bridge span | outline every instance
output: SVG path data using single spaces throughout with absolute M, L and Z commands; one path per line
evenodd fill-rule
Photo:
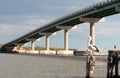
M 106 0 L 103 2 L 101 2 L 90 6 L 86 8 L 83 8 L 83 9 L 72 13 L 68 15 L 58 19 L 37 29 L 18 38 L 3 45 L 2 50 L 9 51 L 16 51 L 17 48 L 17 51 L 21 51 L 22 48 L 21 47 L 25 44 L 29 42 L 31 42 L 31 52 L 33 53 L 37 53 L 34 49 L 34 42 L 38 39 L 44 36 L 46 36 L 46 50 L 40 51 L 43 53 L 55 53 L 55 51 L 50 51 L 49 46 L 49 37 L 56 32 L 62 30 L 64 30 L 64 50 L 56 52 L 59 54 L 73 54 L 73 51 L 69 50 L 68 41 L 69 41 L 68 36 L 68 31 L 74 27 L 75 27 L 75 25 L 81 24 L 86 22 L 90 23 L 90 35 L 92 38 L 92 44 L 95 44 L 95 23 L 99 22 L 103 22 L 104 21 L 104 17 L 110 16 L 111 15 L 118 14 L 120 11 L 120 0 Z

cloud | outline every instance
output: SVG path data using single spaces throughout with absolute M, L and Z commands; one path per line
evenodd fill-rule
M 61 10 L 59 9 L 64 10 L 65 13 L 65 11 L 68 12 L 72 12 L 80 9 L 79 6 L 71 5 L 69 6 L 62 6 L 54 8 L 56 10 Z
M 6 35 L 10 32 L 13 31 L 13 26 L 10 24 L 0 24 L 0 34 L 5 34 L 3 35 L 7 34 Z
M 42 25 L 48 23 L 48 20 L 50 20 L 44 17 L 38 16 L 33 16 L 29 15 L 27 16 L 21 15 L 23 16 L 19 15 L 21 16 L 2 16 L 4 17 L 0 18 L 0 21 L 3 21 L 1 22 L 0 23 L 1 23 L 5 24 L 3 23 L 11 24 L 18 24 L 15 26 L 19 25 L 23 26 L 22 25 L 24 26 L 25 25 L 34 25 L 32 26 Z
M 43 19 L 39 17 L 29 17 L 31 16 L 24 17 L 26 16 L 21 17 L 17 16 L 19 17 L 15 16 L 13 17 L 6 17 L 2 19 L 4 19 L 4 23 L 3 21 L 0 25 L 1 30 L 5 30 L 3 29 L 8 30 L 9 28 L 9 31 L 13 31 L 15 28 L 26 28 L 27 27 L 33 30 L 34 29 L 48 23 L 48 20 L 47 19 Z M 2 20 L 1 18 L 0 20 Z M 23 30 L 24 30 L 25 29 L 23 29 Z
M 8 42 L 17 38 L 24 35 L 25 34 L 26 34 L 44 25 L 45 24 L 47 24 L 48 20 L 46 19 L 42 19 L 39 17 L 33 16 L 29 17 L 31 16 L 28 16 L 24 17 L 26 16 L 21 17 L 17 16 L 19 17 L 15 16 L 12 16 L 14 17 L 6 17 L 4 18 L 4 22 L 2 23 L 0 23 L 0 29 L 1 41 L 0 42 L 5 43 L 3 42 Z M 7 41 L 4 41 L 5 40 Z
M 119 28 L 120 22 L 118 21 L 108 21 L 102 24 L 98 24 L 100 25 L 96 26 L 96 34 L 99 36 L 117 36 L 119 35 L 115 32 L 119 32 L 120 30 L 119 31 L 120 26 Z

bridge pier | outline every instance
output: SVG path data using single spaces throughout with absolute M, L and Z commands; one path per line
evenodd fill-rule
M 80 18 L 80 21 L 86 22 L 90 23 L 90 35 L 92 38 L 92 42 L 91 42 L 94 46 L 95 44 L 95 23 L 101 22 L 105 21 L 105 18 Z
M 68 40 L 69 42 L 68 37 L 68 30 L 64 30 L 64 49 L 67 50 L 68 50 L 68 44 L 69 46 Z
M 91 22 L 90 25 L 90 35 L 92 38 L 92 42 L 91 43 L 95 45 L 95 25 L 94 24 L 96 23 Z
M 55 35 L 57 33 L 48 33 L 44 32 L 46 33 L 42 32 L 44 33 L 38 33 L 41 35 L 45 35 L 46 37 L 46 50 L 41 50 L 40 53 L 43 54 L 56 54 L 56 51 L 52 51 L 50 50 L 50 46 L 49 42 L 50 38 L 48 38 L 52 35 Z
M 36 51 L 35 52 L 34 42 L 39 38 L 35 39 L 37 38 L 26 38 L 27 41 L 31 41 L 31 51 L 26 51 L 26 53 L 30 53 L 37 54 L 40 52 Z
M 34 41 L 31 41 L 31 49 L 34 53 Z
M 16 43 L 15 45 L 18 47 L 20 48 L 17 50 L 22 50 L 22 47 L 24 44 Z
M 46 36 L 46 49 L 49 50 L 49 36 Z
M 73 51 L 71 50 L 69 50 L 69 38 L 67 37 L 69 37 L 68 33 L 69 35 L 68 31 L 74 27 L 72 26 L 59 26 L 56 28 L 63 30 L 64 30 L 64 50 L 61 50 L 57 51 L 57 54 L 64 55 L 73 55 Z
M 16 51 L 18 51 L 20 53 L 25 53 L 25 52 L 22 47 L 22 46 L 26 44 L 20 43 L 15 43 L 16 47 Z
M 96 57 L 92 54 L 88 55 L 90 54 L 88 54 L 86 62 L 86 70 L 87 68 L 86 73 L 86 78 L 93 78 L 94 76 L 95 64 L 96 58 L 95 60 Z M 90 36 L 92 37 L 92 41 L 91 44 L 94 45 L 95 45 L 95 23 L 99 22 L 103 22 L 104 20 L 104 18 L 80 18 L 80 21 L 86 22 L 90 23 Z
M 22 46 L 19 46 L 20 49 L 18 50 L 23 50 Z

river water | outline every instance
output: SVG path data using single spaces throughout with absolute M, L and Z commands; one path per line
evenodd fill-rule
M 0 78 L 85 78 L 86 70 L 85 72 L 86 62 L 86 57 L 84 56 L 60 56 L 38 55 L 33 55 L 17 54 L 0 54 Z M 107 56 L 97 56 L 96 66 L 95 70 L 94 75 L 95 78 L 102 78 L 106 77 L 107 71 Z M 120 63 L 119 65 L 119 70 L 120 68 Z

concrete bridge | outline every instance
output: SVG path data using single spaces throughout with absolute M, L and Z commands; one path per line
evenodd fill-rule
M 69 45 L 68 41 L 69 43 L 68 33 L 69 33 L 68 31 L 75 27 L 75 25 L 81 24 L 86 22 L 90 23 L 90 35 L 92 38 L 92 44 L 95 44 L 95 23 L 102 22 L 106 19 L 104 17 L 110 16 L 111 15 L 118 14 L 120 11 L 120 0 L 106 0 L 103 2 L 101 2 L 90 6 L 81 10 L 75 12 L 63 17 L 58 19 L 35 30 L 29 33 L 24 35 L 21 37 L 7 43 L 3 45 L 2 50 L 9 51 L 19 51 L 19 52 L 23 51 L 22 48 L 23 45 L 29 42 L 31 42 L 31 50 L 30 52 L 34 53 L 38 53 L 38 51 L 35 51 L 34 48 L 34 42 L 38 39 L 44 36 L 46 36 L 46 50 L 43 50 L 39 52 L 45 54 L 51 54 L 49 53 L 55 54 L 56 52 L 56 51 L 51 51 L 49 48 L 50 46 L 49 42 L 50 38 L 48 38 L 57 32 L 57 31 L 64 30 L 64 50 L 57 51 L 57 53 L 58 54 L 73 54 L 73 51 L 71 50 L 69 50 L 69 46 L 67 45 Z

